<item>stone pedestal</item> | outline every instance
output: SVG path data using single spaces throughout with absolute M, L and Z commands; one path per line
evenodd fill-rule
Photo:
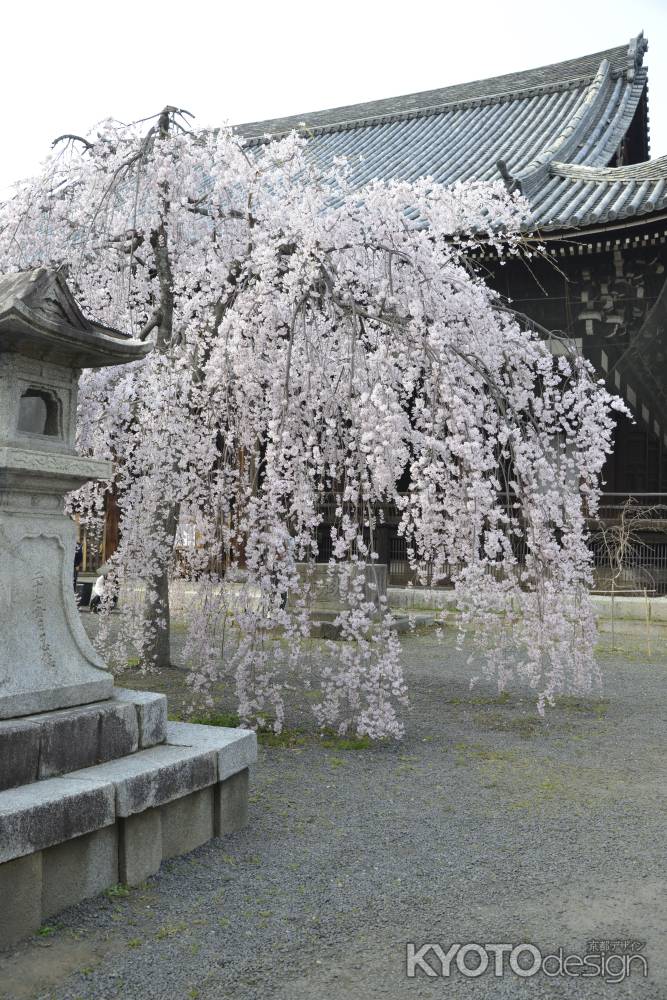
M 334 640 L 341 639 L 342 627 L 335 622 L 339 615 L 351 606 L 346 602 L 345 595 L 341 594 L 340 575 L 338 568 L 327 563 L 297 563 L 297 569 L 302 585 L 307 584 L 311 589 L 311 637 Z M 364 564 L 359 568 L 364 577 L 363 589 L 364 599 L 376 608 L 371 618 L 379 619 L 383 606 L 383 601 L 387 596 L 387 565 L 375 562 Z M 400 632 L 406 631 L 409 626 L 408 618 L 403 615 L 394 615 L 394 628 Z M 298 594 L 289 596 L 287 605 L 291 605 L 299 598 Z
M 143 357 L 150 347 L 85 319 L 60 273 L 39 269 L 0 277 L 0 618 L 3 627 L 0 648 L 0 720 L 110 698 L 114 684 L 80 624 L 73 592 L 75 525 L 63 514 L 63 497 L 89 480 L 110 478 L 111 464 L 75 454 L 77 392 L 81 368 L 120 364 Z
M 26 454 L 22 457 L 11 449 L 1 449 L 0 455 L 0 616 L 3 626 L 0 647 L 0 720 L 111 697 L 114 682 L 87 637 L 79 618 L 73 592 L 73 567 L 76 529 L 74 523 L 62 514 L 63 494 L 61 483 L 46 467 L 52 470 L 65 463 L 61 456 Z M 31 472 L 23 488 L 2 489 L 8 478 L 19 475 L 19 464 L 28 465 L 40 458 L 43 470 L 39 480 L 39 492 L 30 489 L 30 482 L 38 478 Z M 91 478 L 108 472 L 105 463 L 78 460 Z

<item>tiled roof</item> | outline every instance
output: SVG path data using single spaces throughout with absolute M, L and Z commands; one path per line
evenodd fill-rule
M 503 178 L 507 184 L 521 188 L 532 207 L 531 228 L 560 229 L 623 218 L 667 207 L 667 158 L 620 168 L 609 167 L 634 117 L 648 79 L 642 60 L 647 44 L 641 34 L 627 45 L 549 66 L 452 87 L 309 114 L 237 126 L 252 145 L 297 128 L 310 137 L 309 148 L 315 161 L 325 167 L 337 156 L 346 156 L 351 167 L 353 184 L 360 186 L 375 178 L 411 180 L 425 175 L 446 184 L 470 179 L 489 180 Z
M 645 214 L 667 207 L 667 156 L 652 161 L 615 168 L 595 167 L 555 161 L 550 164 L 550 179 L 533 202 L 535 216 L 550 219 L 549 228 L 561 228 L 592 225 Z

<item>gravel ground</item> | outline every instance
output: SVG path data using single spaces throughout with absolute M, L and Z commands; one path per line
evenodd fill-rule
M 0 997 L 15 1000 L 38 997 L 59 1000 L 172 1000 L 232 998 L 236 1000 L 344 1000 L 525 997 L 667 999 L 667 898 L 664 734 L 667 717 L 667 659 L 645 655 L 603 656 L 604 701 L 566 699 L 541 722 L 531 701 L 516 695 L 499 699 L 485 686 L 469 691 L 468 671 L 449 631 L 440 643 L 433 630 L 402 638 L 412 702 L 403 743 L 354 751 L 322 746 L 313 736 L 290 748 L 262 747 L 252 780 L 249 828 L 164 865 L 157 876 L 126 894 L 109 893 L 63 912 L 44 932 L 0 960 Z M 584 955 L 587 941 L 595 938 L 644 940 L 650 975 L 645 980 L 637 969 L 624 982 L 606 984 L 598 978 L 494 977 L 491 969 L 478 978 L 466 978 L 454 967 L 450 978 L 405 977 L 406 943 L 532 942 L 545 953 L 558 947 Z M 123 684 L 167 690 L 176 708 L 184 701 L 183 671 L 175 669 L 155 677 L 124 676 Z M 293 709 L 292 724 L 303 723 L 299 706 Z

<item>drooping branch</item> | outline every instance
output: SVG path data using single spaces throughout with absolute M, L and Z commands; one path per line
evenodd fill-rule
M 51 147 L 54 148 L 61 142 L 68 142 L 72 143 L 77 142 L 81 143 L 87 152 L 94 149 L 94 145 L 84 137 L 76 134 L 66 133 L 55 138 L 51 143 Z

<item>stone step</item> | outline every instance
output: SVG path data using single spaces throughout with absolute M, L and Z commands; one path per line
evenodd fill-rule
M 238 830 L 247 822 L 248 767 L 257 757 L 257 739 L 252 731 L 175 723 L 168 725 L 167 742 L 112 761 L 0 792 L 0 951 L 38 928 L 41 921 L 62 909 L 118 883 L 137 885 L 156 872 L 164 859 L 189 851 L 213 838 Z
M 659 621 L 649 621 L 648 626 L 645 620 L 619 618 L 615 619 L 607 618 L 598 618 L 597 623 L 598 631 L 605 634 L 612 633 L 640 636 L 649 635 L 650 637 L 667 641 L 667 623 Z
M 0 791 L 13 788 L 65 774 L 122 757 L 164 742 L 167 730 L 167 701 L 165 695 L 115 688 L 111 699 L 86 705 L 0 721 Z
M 310 637 L 314 639 L 341 640 L 343 633 L 343 629 L 341 625 L 335 623 L 340 614 L 340 610 L 327 612 L 316 609 L 312 614 Z M 399 633 L 406 633 L 410 627 L 410 621 L 407 615 L 393 612 L 393 628 Z M 420 615 L 415 617 L 432 619 L 433 616 Z

